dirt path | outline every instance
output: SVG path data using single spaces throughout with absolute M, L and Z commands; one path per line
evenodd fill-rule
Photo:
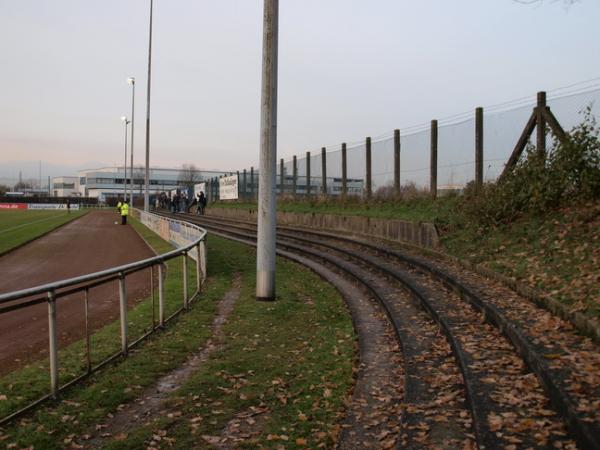
M 131 226 L 114 225 L 118 218 L 113 211 L 94 211 L 71 223 L 0 258 L 0 294 L 86 274 L 150 257 L 155 255 Z M 47 354 L 48 339 L 47 322 L 47 305 L 41 304 L 0 315 L 0 376 Z M 57 319 L 59 342 L 61 348 L 83 337 L 84 309 L 82 292 L 59 299 L 57 303 Z M 90 290 L 90 327 L 97 329 L 117 318 L 119 310 L 117 282 L 112 282 Z M 129 305 L 148 294 L 149 286 L 149 269 L 127 277 L 127 291 Z
M 146 389 L 138 399 L 117 412 L 107 423 L 101 425 L 89 441 L 80 443 L 87 449 L 102 448 L 107 442 L 115 437 L 122 439 L 129 432 L 149 421 L 156 417 L 160 412 L 164 403 L 173 392 L 179 389 L 202 364 L 206 362 L 212 353 L 221 346 L 220 339 L 222 335 L 222 328 L 233 309 L 240 294 L 241 276 L 237 275 L 230 290 L 224 295 L 219 304 L 217 314 L 213 321 L 211 333 L 212 337 L 198 352 L 190 356 L 182 366 L 159 379 L 157 383 Z

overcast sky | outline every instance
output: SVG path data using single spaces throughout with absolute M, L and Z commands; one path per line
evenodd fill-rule
M 597 30 L 600 19 L 600 0 L 582 0 L 566 10 L 561 1 L 529 6 L 506 0 L 280 0 L 279 156 L 285 158 L 324 146 L 350 141 L 485 106 L 600 76 L 600 41 Z M 149 0 L 0 0 L 0 177 L 14 172 L 17 165 L 26 168 L 24 176 L 37 176 L 37 160 L 42 160 L 43 174 L 55 175 L 50 169 L 66 171 L 65 166 L 111 165 L 122 162 L 124 131 L 119 117 L 130 114 L 130 88 L 125 78 L 136 76 L 135 164 L 143 163 Z M 151 125 L 151 165 L 174 167 L 191 162 L 202 168 L 239 169 L 258 164 L 262 22 L 262 0 L 155 0 Z M 23 161 L 36 161 L 34 173 L 26 173 L 32 167 Z

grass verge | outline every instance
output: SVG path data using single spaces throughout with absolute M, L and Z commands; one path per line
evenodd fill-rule
M 456 204 L 458 197 L 454 196 L 443 197 L 433 200 L 425 196 L 403 201 L 380 201 L 374 200 L 368 203 L 352 198 L 345 201 L 335 200 L 321 200 L 316 198 L 312 200 L 278 200 L 277 206 L 278 212 L 313 213 L 330 214 L 352 216 L 361 216 L 377 218 L 405 220 L 417 222 L 427 222 L 436 223 L 440 221 L 446 221 Z M 209 208 L 225 208 L 257 210 L 257 203 L 247 203 L 219 202 Z
M 208 241 L 209 277 L 200 301 L 194 304 L 190 312 L 179 316 L 176 324 L 155 335 L 133 351 L 128 359 L 119 361 L 66 392 L 60 402 L 42 407 L 32 415 L 0 431 L 0 442 L 21 447 L 56 449 L 85 443 L 86 434 L 122 404 L 132 400 L 162 375 L 177 367 L 207 340 L 217 301 L 228 289 L 236 272 L 243 275 L 243 295 L 226 327 L 225 344 L 177 395 L 169 406 L 179 410 L 182 414 L 165 414 L 151 427 L 132 431 L 126 439 L 110 443 L 109 447 L 140 448 L 140 442 L 151 441 L 153 427 L 167 428 L 174 447 L 204 446 L 201 434 L 215 433 L 239 411 L 256 404 L 270 412 L 255 439 L 268 445 L 278 439 L 313 439 L 324 442 L 330 439 L 341 410 L 342 402 L 351 385 L 354 337 L 350 320 L 337 292 L 313 274 L 289 262 L 278 261 L 279 302 L 258 304 L 254 299 L 254 252 L 249 248 L 211 236 Z M 181 277 L 174 272 L 181 266 L 180 260 L 170 271 L 167 286 L 168 298 L 181 299 Z M 17 389 L 9 380 L 2 380 L 0 390 L 8 388 L 27 392 L 29 372 L 11 374 L 12 383 L 21 382 Z M 138 223 L 133 222 L 148 242 L 161 254 L 171 247 Z M 190 435 L 189 415 L 205 414 L 205 422 Z M 47 372 L 38 368 L 40 385 L 47 386 Z M 81 359 L 81 347 L 70 347 L 74 359 Z M 140 312 L 140 322 L 148 323 L 151 310 L 145 316 Z M 130 312 L 130 323 L 134 320 L 135 313 L 145 302 Z
M 14 211 L 0 211 L 0 255 L 22 245 L 71 221 L 84 215 L 88 211 L 72 211 L 69 215 L 66 211 L 22 210 L 16 210 Z

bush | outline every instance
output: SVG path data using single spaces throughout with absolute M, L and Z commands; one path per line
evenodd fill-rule
M 472 184 L 466 189 L 464 201 L 461 206 L 466 218 L 482 225 L 496 225 L 510 222 L 525 213 L 540 214 L 567 204 L 580 203 L 600 199 L 600 141 L 597 123 L 589 107 L 584 113 L 584 120 L 569 133 L 567 142 L 561 143 L 555 140 L 545 159 L 538 154 L 533 146 L 529 145 L 526 150 L 526 157 L 521 159 L 512 171 L 499 182 L 485 184 L 480 192 L 476 192 Z

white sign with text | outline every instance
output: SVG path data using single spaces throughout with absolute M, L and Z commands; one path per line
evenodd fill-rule
M 234 200 L 238 199 L 238 178 L 236 174 L 231 176 L 225 177 L 219 179 L 219 200 Z

